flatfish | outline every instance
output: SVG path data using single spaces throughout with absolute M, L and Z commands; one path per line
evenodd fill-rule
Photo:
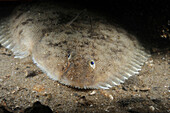
M 109 23 L 104 17 L 99 16 L 93 13 L 87 11 L 80 13 L 82 11 L 70 8 L 62 7 L 56 4 L 44 3 L 39 3 L 35 4 L 28 4 L 22 5 L 17 7 L 10 16 L 0 21 L 0 44 L 6 48 L 12 51 L 15 57 L 21 59 L 27 57 L 31 57 L 34 63 L 48 76 L 52 79 L 57 81 L 62 84 L 70 86 L 75 88 L 88 89 L 108 89 L 125 82 L 128 78 L 139 73 L 143 65 L 150 55 L 145 49 L 138 41 L 136 37 L 126 31 L 117 25 Z

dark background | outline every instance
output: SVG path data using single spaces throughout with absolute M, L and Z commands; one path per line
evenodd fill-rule
M 106 0 L 105 1 L 101 0 L 102 1 L 88 0 L 48 0 L 49 1 L 53 1 L 65 4 L 75 8 L 91 10 L 92 11 L 99 13 L 108 18 L 108 20 L 113 21 L 118 24 L 125 28 L 128 31 L 139 37 L 139 39 L 147 45 L 150 45 L 151 48 L 166 49 L 167 51 L 167 48 L 170 44 L 170 38 L 169 36 L 170 32 L 166 30 L 170 28 L 170 16 L 170 4 L 168 0 L 114 0 L 110 1 Z M 0 17 L 8 16 L 16 6 L 22 3 L 42 2 L 47 0 L 4 0 L 2 1 L 0 0 Z M 167 37 L 165 38 L 161 38 L 162 33 L 162 29 L 163 30 L 167 31 L 164 33 Z

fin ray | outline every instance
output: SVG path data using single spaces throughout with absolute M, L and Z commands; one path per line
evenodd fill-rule
M 15 56 L 14 58 L 24 58 L 30 55 L 30 53 L 27 47 L 24 46 L 19 43 L 16 43 L 15 41 L 17 37 L 13 37 L 11 33 L 10 32 L 9 26 L 7 21 L 5 19 L 3 23 L 2 21 L 0 24 L 0 44 L 6 48 L 12 51 Z
M 139 72 L 144 64 L 150 56 L 150 54 L 145 52 L 144 50 L 137 50 L 137 52 L 130 58 L 132 59 L 128 61 L 127 64 L 120 69 L 121 71 L 121 72 L 115 75 L 115 74 L 108 73 L 108 79 L 102 83 L 101 82 L 97 84 L 100 87 L 98 88 L 104 89 L 108 89 L 116 85 L 118 85 L 125 82 L 125 79 L 126 81 L 129 77 L 139 74 Z

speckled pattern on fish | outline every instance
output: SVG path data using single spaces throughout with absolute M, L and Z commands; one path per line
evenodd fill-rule
M 12 51 L 16 58 L 20 58 L 21 59 L 29 56 L 32 57 L 34 63 L 45 73 L 51 78 L 63 84 L 71 86 L 77 88 L 81 88 L 85 89 L 89 88 L 96 89 L 108 89 L 120 84 L 130 77 L 138 74 L 141 69 L 143 65 L 150 55 L 149 55 L 135 37 L 116 25 L 110 24 L 103 18 L 92 13 L 85 11 L 79 15 L 78 14 L 83 11 L 69 8 L 63 8 L 55 4 L 40 3 L 42 4 L 22 5 L 15 9 L 15 10 L 11 16 L 1 21 L 0 26 L 0 44 Z M 74 22 L 68 23 L 73 20 Z M 76 15 L 78 15 L 75 20 Z

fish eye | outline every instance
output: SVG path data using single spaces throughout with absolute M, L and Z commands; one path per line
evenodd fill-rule
M 71 54 L 68 54 L 68 61 L 71 57 Z
M 95 66 L 95 63 L 92 59 L 89 63 L 89 64 L 94 70 Z

